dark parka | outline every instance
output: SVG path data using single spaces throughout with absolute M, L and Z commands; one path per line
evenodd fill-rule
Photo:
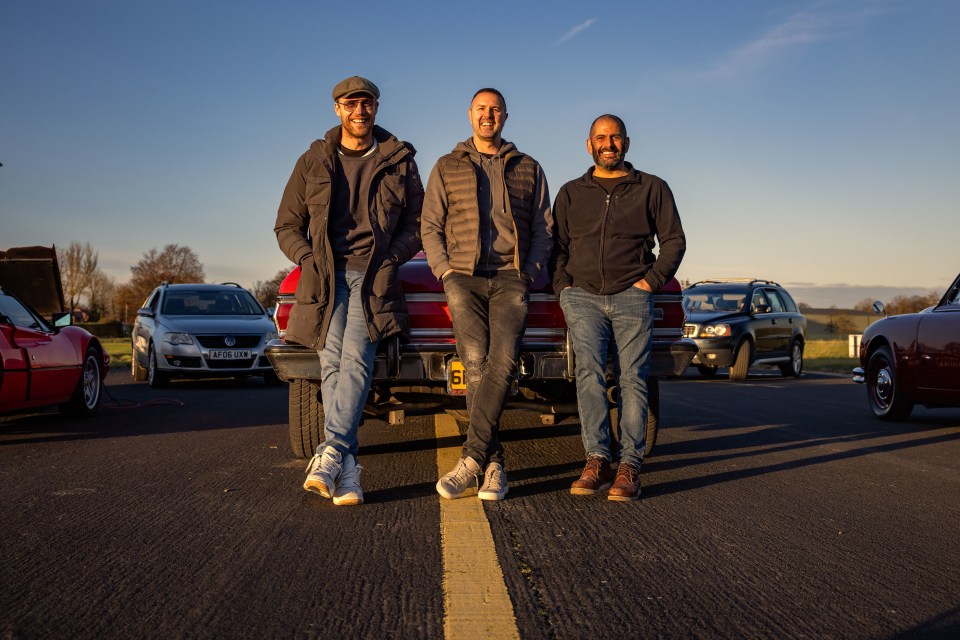
M 286 329 L 286 340 L 319 349 L 323 348 L 333 308 L 332 302 L 335 289 L 334 258 L 328 236 L 328 224 L 336 179 L 337 150 L 341 139 L 341 127 L 337 126 L 326 133 L 324 139 L 315 141 L 298 160 L 286 187 L 280 204 L 274 229 L 281 250 L 293 262 L 301 266 L 301 275 L 296 289 L 294 305 Z M 406 333 L 409 328 L 409 316 L 397 272 L 399 266 L 420 251 L 420 215 L 423 198 L 423 188 L 414 158 L 415 150 L 409 143 L 402 142 L 383 128 L 375 125 L 373 133 L 379 146 L 377 162 L 368 197 L 374 244 L 363 282 L 363 314 L 372 340 L 379 340 L 396 333 Z

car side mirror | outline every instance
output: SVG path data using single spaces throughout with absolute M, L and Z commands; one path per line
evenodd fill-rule
M 60 328 L 73 325 L 73 314 L 68 312 L 57 312 L 52 315 L 52 323 L 55 328 Z
M 874 312 L 886 316 L 886 314 L 884 305 L 881 301 L 877 300 L 872 304 L 872 308 Z
M 755 314 L 766 314 L 771 312 L 771 306 L 767 305 L 760 304 L 755 306 Z
M 143 317 L 155 317 L 155 313 L 152 309 L 148 307 L 144 307 L 137 310 L 137 315 Z

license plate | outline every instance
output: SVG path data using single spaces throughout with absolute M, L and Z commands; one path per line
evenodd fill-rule
M 252 353 L 248 350 L 211 350 L 208 354 L 208 359 L 213 360 L 234 360 L 249 359 Z
M 449 361 L 447 368 L 448 379 L 447 390 L 449 395 L 456 396 L 466 396 L 466 384 L 464 368 L 461 361 L 455 358 Z

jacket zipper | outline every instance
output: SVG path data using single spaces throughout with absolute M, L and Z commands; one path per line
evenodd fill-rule
M 604 253 L 605 227 L 610 206 L 611 196 L 608 192 L 605 197 L 605 207 L 601 221 L 600 236 L 600 242 L 599 261 L 601 280 L 600 292 L 603 296 L 605 289 Z

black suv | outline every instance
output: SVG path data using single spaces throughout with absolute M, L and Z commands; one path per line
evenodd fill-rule
M 687 320 L 684 326 L 684 337 L 693 338 L 700 350 L 691 363 L 705 376 L 715 376 L 719 367 L 729 367 L 729 379 L 735 381 L 745 380 L 751 365 L 777 365 L 785 376 L 799 377 L 802 373 L 806 320 L 787 291 L 775 282 L 757 279 L 714 279 L 695 283 L 683 291 L 683 299 Z

